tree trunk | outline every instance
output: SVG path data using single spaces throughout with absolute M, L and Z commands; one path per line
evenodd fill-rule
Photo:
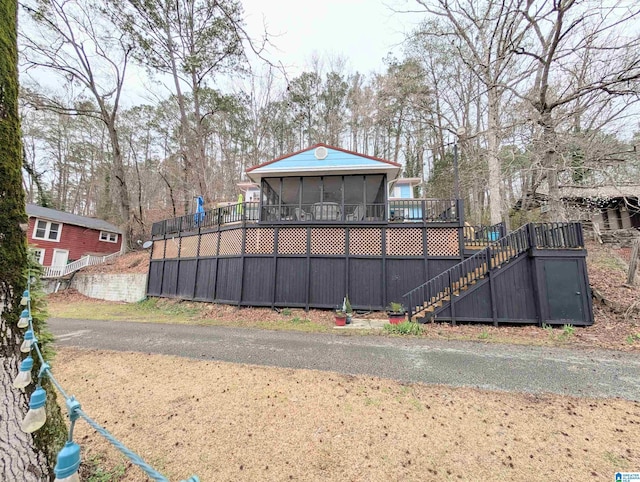
M 549 221 L 566 221 L 566 214 L 560 197 L 559 184 L 559 171 L 556 134 L 550 112 L 546 112 L 541 115 L 541 123 L 543 128 L 542 137 L 542 148 L 544 149 L 543 160 L 543 167 L 545 171 L 548 184 L 548 206 L 547 217 Z
M 113 153 L 112 175 L 115 179 L 116 185 L 116 195 L 120 213 L 120 217 L 125 226 L 125 239 L 123 239 L 122 246 L 126 247 L 128 242 L 131 238 L 131 232 L 132 228 L 130 204 L 123 159 L 115 124 L 115 119 L 109 116 L 104 119 L 109 119 L 107 126 L 110 138 L 111 145 Z
M 32 436 L 21 431 L 20 424 L 27 410 L 27 396 L 25 392 L 14 388 L 12 382 L 18 371 L 21 358 L 18 344 L 19 334 L 14 331 L 20 309 L 18 298 L 25 286 L 22 273 L 26 263 L 26 238 L 19 224 L 27 222 L 24 191 L 22 187 L 22 152 L 18 112 L 17 34 L 17 0 L 0 0 L 0 9 L 5 19 L 0 25 L 0 121 L 0 228 L 2 235 L 0 242 L 0 386 L 4 395 L 0 408 L 0 480 L 11 481 L 41 481 L 50 479 L 50 473 L 44 452 L 37 448 Z
M 50 479 L 46 456 L 35 447 L 32 435 L 23 432 L 20 428 L 20 424 L 27 410 L 28 401 L 25 391 L 13 388 L 13 380 L 19 369 L 20 354 L 19 347 L 19 334 L 12 331 L 12 323 L 8 323 L 3 315 L 0 325 L 1 335 L 1 341 L 0 352 L 2 360 L 0 364 L 0 390 L 5 394 L 3 402 L 0 406 L 0 418 L 2 425 L 0 432 L 0 480 L 9 481 L 27 481 L 39 482 Z M 13 307 L 9 306 L 5 315 L 9 317 Z M 11 313 L 16 320 L 16 313 Z
M 200 169 L 199 173 L 193 173 L 197 176 L 197 180 L 199 191 L 199 195 L 203 196 L 204 200 L 207 204 L 213 200 L 209 191 L 207 183 L 207 160 L 205 144 L 204 119 L 201 112 L 200 99 L 199 95 L 200 91 L 196 75 L 192 72 L 192 94 L 194 103 L 195 125 L 195 143 L 197 147 L 197 159 L 196 163 Z
M 490 225 L 500 223 L 502 219 L 502 198 L 501 165 L 498 151 L 499 147 L 499 138 L 498 127 L 499 129 L 498 97 L 495 86 L 488 90 L 488 124 L 487 139 L 488 175 L 489 206 L 490 214 Z

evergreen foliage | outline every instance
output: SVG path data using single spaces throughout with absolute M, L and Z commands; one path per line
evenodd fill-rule
M 34 440 L 38 448 L 44 452 L 51 467 L 55 463 L 57 454 L 64 444 L 67 437 L 67 430 L 57 399 L 57 393 L 56 389 L 47 377 L 43 377 L 41 385 L 47 391 L 46 410 L 47 421 L 42 428 L 33 433 Z M 33 253 L 29 251 L 28 262 L 28 269 L 25 277 L 30 274 L 32 278 L 30 287 L 32 322 L 43 356 L 50 364 L 55 353 L 51 345 L 53 338 L 47 327 L 46 321 L 48 317 L 46 296 L 42 288 L 40 277 L 42 266 L 37 262 Z M 34 374 L 39 372 L 40 368 L 39 358 L 34 357 Z M 28 392 L 29 396 L 35 388 L 33 384 L 29 387 Z
M 22 171 L 23 157 L 18 110 L 17 31 L 17 2 L 13 0 L 0 0 L 0 17 L 4 19 L 0 24 L 0 299 L 4 299 L 2 317 L 0 321 L 0 356 L 17 359 L 20 355 L 16 343 L 20 336 L 19 330 L 14 328 L 22 308 L 18 302 L 26 286 L 25 269 L 28 265 L 26 242 L 26 237 L 20 225 L 28 222 L 25 210 L 25 196 L 22 185 Z M 48 387 L 47 423 L 41 432 L 33 437 L 38 449 L 46 454 L 51 469 L 55 462 L 55 455 L 63 442 L 66 431 L 59 408 L 56 403 L 52 387 Z M 45 345 L 51 339 L 44 329 L 44 312 L 38 312 L 38 321 L 34 318 L 36 335 Z
M 13 0 L 0 0 L 0 16 L 5 20 L 0 27 L 0 203 L 0 286 L 1 294 L 16 300 L 24 288 L 26 282 L 22 276 L 22 268 L 27 264 L 26 239 L 20 227 L 20 223 L 26 223 L 25 198 L 22 186 L 22 152 L 18 111 L 17 33 L 16 28 L 17 2 Z M 20 311 L 17 303 L 12 303 L 13 310 L 5 315 L 8 322 L 17 320 Z

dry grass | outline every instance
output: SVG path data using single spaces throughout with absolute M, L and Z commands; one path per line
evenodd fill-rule
M 59 351 L 53 370 L 65 387 L 79 398 L 85 411 L 172 480 L 181 480 L 196 472 L 203 481 L 272 480 L 345 480 L 354 481 L 421 480 L 612 480 L 614 471 L 640 468 L 640 404 L 628 401 L 580 399 L 551 395 L 539 396 L 421 385 L 408 385 L 371 377 L 352 377 L 331 373 L 196 361 L 166 356 L 63 349 Z M 138 468 L 130 466 L 81 420 L 75 431 L 87 461 L 103 457 L 105 469 L 122 468 L 125 475 L 104 480 L 146 481 Z
M 103 264 L 94 265 L 86 267 L 81 270 L 81 273 L 115 273 L 119 274 L 126 273 L 147 273 L 149 268 L 150 256 L 150 252 L 147 250 L 143 250 L 139 251 L 134 251 L 115 258 Z

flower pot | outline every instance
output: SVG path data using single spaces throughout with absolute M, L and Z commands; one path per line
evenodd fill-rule
M 335 318 L 335 322 L 336 326 L 345 326 L 346 324 L 346 316 L 337 316 L 336 314 Z
M 406 320 L 405 319 L 405 315 L 404 313 L 400 314 L 388 313 L 389 323 L 392 324 L 396 325 L 401 323 Z
M 352 315 L 347 314 L 346 319 L 346 324 L 351 324 L 352 320 Z

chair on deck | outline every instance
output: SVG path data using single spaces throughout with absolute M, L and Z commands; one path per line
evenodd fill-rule
M 306 221 L 311 219 L 311 214 L 307 212 L 300 208 L 295 208 L 294 212 L 294 216 L 297 221 Z
M 365 210 L 363 204 L 358 204 L 360 205 L 357 205 L 352 213 L 346 215 L 346 221 L 360 221 L 364 218 Z

